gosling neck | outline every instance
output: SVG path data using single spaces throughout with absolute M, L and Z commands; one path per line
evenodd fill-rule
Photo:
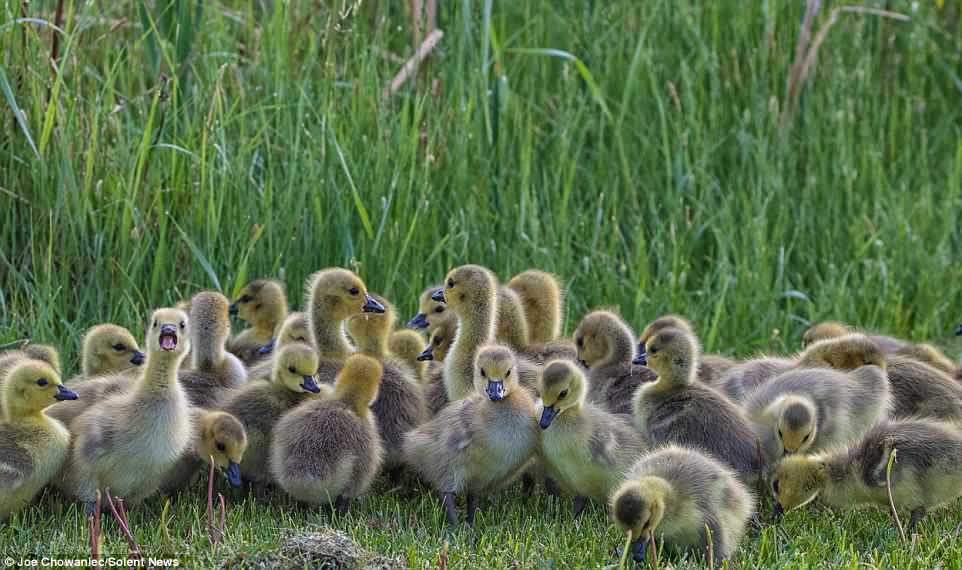
M 354 339 L 358 350 L 362 354 L 376 358 L 384 358 L 388 353 L 388 338 L 380 334 L 366 334 Z
M 450 352 L 444 360 L 445 370 L 444 378 L 449 400 L 453 401 L 461 399 L 474 391 L 474 360 L 480 347 L 493 342 L 495 334 L 494 324 L 495 318 L 495 306 L 490 297 L 475 304 L 472 310 L 463 315 L 459 315 L 459 326 Z
M 185 355 L 181 354 L 173 355 L 160 352 L 154 352 L 148 355 L 141 384 L 141 392 L 156 390 L 164 390 L 177 385 L 177 374 Z
M 359 392 L 351 387 L 335 387 L 335 398 L 349 408 L 358 416 L 363 419 L 368 419 L 370 411 L 370 402 L 365 400 Z
M 18 424 L 43 424 L 48 423 L 49 419 L 42 409 L 36 409 L 35 407 L 26 405 L 18 399 L 5 396 L 3 403 L 3 417 L 9 422 L 14 422 Z
M 193 368 L 199 370 L 207 370 L 219 366 L 223 361 L 225 357 L 224 340 L 219 340 L 210 335 L 204 334 L 197 334 L 193 340 L 192 345 L 191 360 Z
M 610 329 L 607 340 L 608 348 L 606 355 L 596 366 L 603 367 L 615 364 L 630 363 L 635 354 L 635 342 L 630 333 L 623 326 L 615 326 Z
M 335 314 L 330 303 L 322 300 L 320 304 L 314 307 L 310 320 L 314 344 L 320 358 L 332 360 L 345 360 L 353 351 L 347 339 L 344 329 L 344 319 L 331 316 Z
M 560 306 L 556 299 L 544 297 L 544 299 L 532 300 L 532 308 L 536 310 L 539 317 L 534 323 L 529 323 L 529 340 L 533 343 L 539 343 L 543 344 L 555 340 L 560 334 L 561 311 Z
M 95 354 L 91 351 L 87 351 L 85 350 L 82 357 L 82 368 L 84 376 L 88 378 L 97 375 L 98 372 L 102 370 L 102 366 L 100 361 L 100 357 Z

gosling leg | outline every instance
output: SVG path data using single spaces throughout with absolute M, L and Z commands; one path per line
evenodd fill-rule
M 573 518 L 579 518 L 585 510 L 587 503 L 587 498 L 583 496 L 577 496 L 573 498 L 572 513 Z
M 480 505 L 480 497 L 473 493 L 467 493 L 467 505 L 466 522 L 468 526 L 472 526 L 474 522 L 475 517 Z
M 907 529 L 908 533 L 912 534 L 919 522 L 925 517 L 926 513 L 926 509 L 923 507 L 917 507 L 910 512 L 910 520 Z
M 442 493 L 442 503 L 448 523 L 452 525 L 457 525 L 459 521 L 459 516 L 456 504 L 456 499 L 454 493 L 446 492 L 448 493 Z
M 349 510 L 350 504 L 350 498 L 346 497 L 342 495 L 338 495 L 335 500 L 334 506 L 337 513 L 342 516 L 347 514 Z

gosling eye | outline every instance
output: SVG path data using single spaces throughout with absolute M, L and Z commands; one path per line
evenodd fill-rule
M 784 439 L 783 433 L 784 432 L 780 429 L 779 428 L 778 435 L 780 439 Z
M 157 320 L 154 320 L 152 324 L 153 329 L 158 327 L 158 323 Z
M 510 369 L 506 372 L 505 376 L 506 378 L 510 377 L 511 373 L 511 369 Z
M 455 283 L 453 279 L 449 279 L 447 283 L 447 287 L 449 288 L 453 288 L 455 285 Z
M 434 343 L 432 343 L 436 346 L 439 346 L 443 341 L 444 340 L 440 337 L 435 337 L 434 339 Z
M 44 387 L 48 385 L 48 380 L 44 379 L 45 378 L 41 378 L 36 381 L 37 386 Z
M 579 348 L 583 348 L 584 346 L 584 338 L 582 337 L 580 337 L 576 339 L 576 343 Z
M 446 308 L 442 305 L 438 305 L 434 310 L 435 313 L 443 313 L 445 309 Z
M 307 339 L 303 336 L 299 336 L 295 338 L 296 341 L 303 342 L 307 342 Z
M 566 389 L 559 393 L 558 398 L 560 400 L 565 398 L 568 394 L 568 390 Z
M 779 479 L 778 481 L 777 479 L 773 481 L 772 486 L 773 490 L 776 495 L 779 494 Z
M 349 293 L 353 296 L 357 296 L 360 292 L 359 288 L 355 286 L 356 287 L 352 287 L 349 289 Z
M 259 310 L 262 306 L 262 304 L 256 304 L 254 308 L 255 310 Z
M 126 346 L 122 343 L 118 343 L 112 346 L 112 348 L 117 351 L 121 352 L 126 350 Z
M 292 365 L 288 367 L 288 371 L 291 373 L 295 373 L 297 372 L 295 367 Z
M 486 377 L 486 373 L 484 369 L 483 368 L 480 370 L 482 378 L 483 377 Z
M 253 299 L 251 295 L 245 294 L 237 301 L 240 303 L 245 303 L 249 302 Z
M 218 440 L 215 444 L 217 450 L 222 452 L 226 451 L 226 447 L 224 443 L 219 441 Z
M 653 355 L 659 352 L 659 348 L 656 346 L 652 346 L 647 348 L 647 354 Z
M 808 441 L 810 436 L 810 434 L 806 434 L 802 439 L 801 441 L 804 443 Z
M 180 329 L 182 329 L 182 330 L 186 328 L 186 323 L 185 321 L 181 321 L 179 327 L 180 325 Z

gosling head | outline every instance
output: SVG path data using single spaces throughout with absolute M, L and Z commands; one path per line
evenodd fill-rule
M 781 401 L 777 421 L 775 427 L 778 439 L 781 443 L 784 455 L 798 454 L 805 453 L 814 442 L 817 436 L 817 412 L 813 403 L 808 399 L 795 396 L 788 396 Z
M 855 333 L 815 342 L 806 349 L 799 358 L 798 367 L 829 367 L 837 370 L 848 371 L 864 366 L 874 365 L 886 370 L 886 356 L 878 344 L 864 334 Z
M 478 351 L 475 361 L 475 385 L 478 390 L 492 401 L 499 402 L 510 396 L 512 392 L 518 388 L 518 372 L 516 368 L 516 360 L 513 352 L 507 347 L 499 345 L 486 345 Z
M 508 283 L 508 287 L 516 292 L 521 298 L 526 310 L 530 308 L 549 308 L 560 312 L 562 292 L 557 278 L 550 273 L 533 269 L 529 269 L 513 277 Z M 560 314 L 557 319 L 560 325 Z
M 155 354 L 166 355 L 163 357 L 170 357 L 177 358 L 185 356 L 190 350 L 190 330 L 188 316 L 181 310 L 170 308 L 157 309 L 152 315 L 146 338 L 146 348 L 148 355 Z
M 436 328 L 432 330 L 427 347 L 423 351 L 418 357 L 418 360 L 427 360 L 444 361 L 455 339 L 458 325 L 457 319 L 449 319 Z
M 771 477 L 772 490 L 775 501 L 775 515 L 776 519 L 783 514 L 804 506 L 816 498 L 818 494 L 824 486 L 827 479 L 827 470 L 824 461 L 817 456 L 794 455 L 783 458 L 778 464 Z
M 852 328 L 848 325 L 839 321 L 823 321 L 810 326 L 803 334 L 803 348 L 807 348 L 814 343 L 825 340 L 848 335 L 853 332 Z
M 219 411 L 211 411 L 202 413 L 199 423 L 200 435 L 197 447 L 197 453 L 200 459 L 207 463 L 213 457 L 215 468 L 225 475 L 231 485 L 238 488 L 242 483 L 240 465 L 248 444 L 245 428 L 237 418 L 227 412 Z
M 289 344 L 298 343 L 311 344 L 310 330 L 306 314 L 302 312 L 295 312 L 288 315 L 278 327 L 275 338 L 271 339 L 268 343 L 259 349 L 259 354 L 270 354 L 275 350 Z
M 49 364 L 58 374 L 62 371 L 59 353 L 57 349 L 51 345 L 38 343 L 29 343 L 20 349 L 27 358 L 41 361 Z
M 380 312 L 366 312 L 349 318 L 346 325 L 348 333 L 362 352 L 379 355 L 385 353 L 389 335 L 394 325 L 396 315 L 394 306 L 383 297 L 375 293 L 369 293 L 369 296 L 384 309 Z
M 634 341 L 631 331 L 618 315 L 610 311 L 602 310 L 597 310 L 591 312 L 582 319 L 574 333 L 575 342 L 580 363 L 588 369 L 594 368 L 617 361 L 631 361 L 634 357 Z
M 632 363 L 638 365 L 647 365 L 647 357 L 645 349 L 646 342 L 657 333 L 668 328 L 676 328 L 694 334 L 694 331 L 689 321 L 679 315 L 669 314 L 657 318 L 649 323 L 639 336 L 637 354 Z
M 213 353 L 217 350 L 222 350 L 230 335 L 229 302 L 225 296 L 217 292 L 211 291 L 203 291 L 193 296 L 191 304 L 190 320 L 192 324 L 192 339 L 194 351 L 197 356 L 206 356 L 200 353 L 207 352 Z
M 666 382 L 670 385 L 691 385 L 695 380 L 695 369 L 700 353 L 700 348 L 696 338 L 690 333 L 680 329 L 668 328 L 657 333 L 646 342 L 647 366 L 656 373 L 660 382 Z
M 446 305 L 443 301 L 434 300 L 432 297 L 436 292 L 444 288 L 440 285 L 433 285 L 424 290 L 419 298 L 419 312 L 407 323 L 407 327 L 415 329 L 432 329 L 449 317 Z
M 424 340 L 422 335 L 418 331 L 407 329 L 393 331 L 390 335 L 388 344 L 389 352 L 403 361 L 416 372 L 420 375 L 426 363 L 418 359 L 424 346 Z
M 346 361 L 337 377 L 335 385 L 335 398 L 343 402 L 357 414 L 364 417 L 369 413 L 369 409 L 377 396 L 383 372 L 383 366 L 378 360 L 361 354 L 352 354 Z
M 369 294 L 363 281 L 354 273 L 348 270 L 340 268 L 329 268 L 316 273 L 309 279 L 307 304 L 311 309 L 313 315 L 319 311 L 329 318 L 337 321 L 341 321 L 362 313 L 383 313 L 386 309 Z
M 583 373 L 573 362 L 566 360 L 555 360 L 550 362 L 544 367 L 539 378 L 538 387 L 539 394 L 543 403 L 543 411 L 539 424 L 542 430 L 548 429 L 556 417 L 572 409 L 579 409 L 585 400 L 585 381 Z
M 457 315 L 465 315 L 482 307 L 488 307 L 493 309 L 492 300 L 496 295 L 497 283 L 491 271 L 479 265 L 464 265 L 451 270 L 446 276 L 443 288 L 432 294 L 432 300 L 443 303 Z
M 644 562 L 647 551 L 652 535 L 662 521 L 665 514 L 668 483 L 663 479 L 655 477 L 644 477 L 626 481 L 611 496 L 611 508 L 615 522 L 623 531 L 630 533 L 632 559 L 638 562 Z
M 236 315 L 241 319 L 258 328 L 273 329 L 286 315 L 288 303 L 283 285 L 277 281 L 269 279 L 257 279 L 247 284 L 240 292 L 236 300 L 228 306 L 231 315 Z
M 321 389 L 316 380 L 316 375 L 319 362 L 318 355 L 312 346 L 302 343 L 294 343 L 283 346 L 275 358 L 272 379 L 275 383 L 279 384 L 296 393 L 305 392 L 315 394 L 320 393 Z
M 40 412 L 58 401 L 77 400 L 78 395 L 64 386 L 58 373 L 47 363 L 31 359 L 21 359 L 9 372 L 3 385 L 3 396 L 2 400 L 5 416 L 9 419 L 19 416 Z
M 82 366 L 85 376 L 91 376 L 115 372 L 143 364 L 145 360 L 145 355 L 140 349 L 137 342 L 126 328 L 111 324 L 102 324 L 93 327 L 87 331 L 83 339 Z

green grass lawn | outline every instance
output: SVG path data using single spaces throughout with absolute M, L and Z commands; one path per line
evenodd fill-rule
M 207 567 L 275 548 L 286 533 L 312 531 L 329 525 L 353 537 L 362 548 L 417 568 L 438 568 L 444 558 L 449 568 L 588 568 L 619 565 L 618 551 L 624 546 L 624 537 L 610 524 L 601 505 L 592 505 L 578 521 L 570 517 L 570 499 L 553 499 L 542 493 L 525 499 L 517 487 L 491 497 L 471 529 L 448 527 L 438 500 L 428 488 L 417 485 L 389 492 L 385 481 L 379 481 L 346 517 L 335 518 L 322 510 L 300 506 L 278 494 L 263 498 L 242 495 L 228 498 L 227 534 L 215 556 L 207 534 L 205 483 L 172 499 L 167 518 L 168 541 L 163 528 L 164 498 L 156 498 L 131 510 L 130 520 L 144 554 L 156 558 L 177 559 L 188 568 Z M 769 524 L 771 508 L 762 513 L 763 523 L 750 528 L 736 555 L 729 563 L 731 568 L 943 568 L 947 570 L 962 568 L 962 539 L 954 536 L 959 507 L 934 513 L 917 528 L 918 536 L 912 544 L 902 546 L 897 530 L 886 513 L 878 511 L 838 512 L 811 509 L 788 514 L 776 525 Z M 0 529 L 0 553 L 30 554 L 35 557 L 86 557 L 88 536 L 83 512 L 75 503 L 50 496 Z M 105 515 L 102 557 L 126 557 L 128 545 L 110 517 Z M 660 556 L 662 567 L 693 568 L 704 567 L 703 558 L 668 553 Z
M 89 325 L 111 320 L 141 335 L 149 311 L 210 287 L 232 295 L 253 276 L 275 276 L 284 279 L 296 306 L 305 276 L 331 264 L 354 267 L 372 289 L 394 300 L 407 318 L 421 289 L 464 261 L 486 264 L 504 278 L 531 266 L 555 271 L 567 284 L 566 331 L 591 307 L 614 306 L 637 328 L 666 310 L 691 316 L 707 350 L 734 355 L 796 350 L 808 322 L 829 317 L 941 345 L 957 357 L 961 346 L 951 333 L 962 317 L 962 14 L 959 2 L 864 1 L 907 16 L 909 21 L 843 11 L 825 37 L 795 104 L 787 92 L 805 3 L 799 0 L 621 0 L 441 1 L 438 20 L 445 36 L 414 78 L 390 99 L 383 92 L 413 47 L 406 1 L 297 0 L 65 2 L 55 74 L 50 62 L 56 0 L 9 1 L 0 6 L 0 345 L 29 338 L 61 346 L 68 374 L 77 369 L 80 335 Z M 611 560 L 621 541 L 598 507 L 576 522 L 553 500 L 502 494 L 473 531 L 446 531 L 436 501 L 426 492 L 385 494 L 378 486 L 348 518 L 333 522 L 365 547 L 419 566 L 437 566 L 445 540 L 448 566 L 594 567 Z M 946 538 L 962 515 L 958 505 L 925 522 L 916 547 L 903 547 L 884 514 L 799 513 L 749 534 L 736 565 L 962 568 L 959 540 Z M 79 554 L 85 551 L 85 523 L 72 505 L 50 498 L 0 529 L 0 553 Z M 198 491 L 170 506 L 172 546 L 158 530 L 162 501 L 154 500 L 131 514 L 145 549 L 152 554 L 178 555 L 195 568 L 215 562 L 204 534 L 204 504 Z M 326 518 L 283 501 L 231 500 L 229 533 L 217 559 L 274 544 L 285 529 L 322 525 Z M 126 552 L 122 537 L 106 522 L 107 553 Z M 825 1 L 812 33 L 826 25 L 835 2 Z

